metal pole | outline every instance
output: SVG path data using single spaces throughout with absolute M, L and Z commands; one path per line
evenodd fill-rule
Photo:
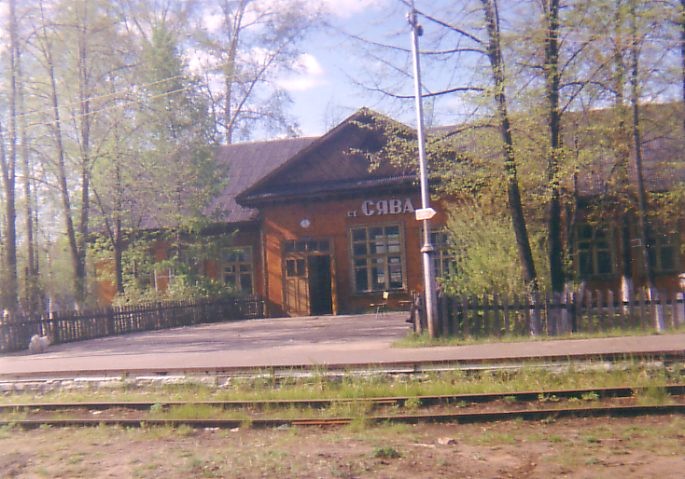
M 417 134 L 419 155 L 420 177 L 420 182 L 422 209 L 430 209 L 430 195 L 428 187 L 424 132 L 419 53 L 419 37 L 423 32 L 422 27 L 418 24 L 416 11 L 412 0 L 412 8 L 408 15 L 408 21 L 411 27 L 412 46 L 414 73 L 415 104 L 417 115 Z M 423 245 L 421 249 L 423 265 L 425 296 L 425 308 L 429 335 L 432 339 L 437 336 L 438 331 L 437 318 L 437 299 L 435 283 L 435 275 L 432 254 L 434 250 L 431 240 L 431 230 L 430 219 L 423 219 Z

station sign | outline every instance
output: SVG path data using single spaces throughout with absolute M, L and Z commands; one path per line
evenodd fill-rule
M 401 199 L 395 198 L 394 199 L 376 200 L 366 200 L 362 202 L 361 211 L 364 216 L 371 216 L 394 215 L 410 213 L 414 213 L 416 211 L 410 198 Z
M 415 210 L 416 221 L 417 220 L 419 221 L 428 220 L 432 218 L 436 215 L 436 211 L 432 208 L 422 208 Z

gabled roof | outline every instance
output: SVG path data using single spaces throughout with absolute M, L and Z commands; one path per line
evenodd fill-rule
M 280 199 L 330 194 L 338 194 L 375 187 L 386 188 L 410 185 L 416 181 L 416 173 L 415 168 L 395 166 L 386 160 L 372 166 L 368 156 L 361 152 L 373 152 L 379 150 L 385 142 L 383 123 L 403 126 L 389 118 L 372 111 L 366 108 L 362 108 L 331 130 L 302 149 L 289 159 L 237 196 L 237 202 L 244 205 L 255 206 L 263 203 Z
M 316 138 L 308 137 L 302 138 L 292 138 L 224 145 L 217 148 L 215 154 L 216 161 L 228 167 L 228 176 L 226 186 L 205 210 L 206 214 L 216 221 L 231 223 L 237 223 L 255 220 L 257 216 L 257 210 L 242 206 L 236 203 L 235 199 L 238 194 L 264 177 L 313 142 Z

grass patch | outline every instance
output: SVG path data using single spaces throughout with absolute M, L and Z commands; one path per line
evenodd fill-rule
M 518 443 L 517 438 L 513 434 L 506 432 L 486 430 L 485 431 L 471 439 L 475 445 L 487 446 L 506 445 L 513 445 Z
M 412 333 L 392 343 L 393 348 L 410 348 L 472 345 L 496 343 L 508 343 L 581 339 L 592 339 L 631 336 L 641 336 L 669 334 L 679 334 L 685 332 L 685 326 L 680 326 L 676 328 L 670 328 L 663 332 L 659 333 L 652 329 L 632 328 L 627 329 L 615 328 L 593 332 L 578 332 L 555 336 L 548 336 L 544 335 L 533 337 L 529 335 L 513 334 L 505 334 L 501 336 L 490 335 L 486 336 L 473 336 L 461 337 L 457 336 L 430 338 L 427 333 L 418 334 Z
M 374 458 L 389 459 L 401 458 L 401 453 L 394 448 L 389 446 L 384 447 L 378 447 L 374 448 L 372 455 Z
M 639 405 L 645 406 L 664 405 L 671 402 L 671 397 L 663 386 L 651 385 L 641 389 L 637 390 L 635 396 Z

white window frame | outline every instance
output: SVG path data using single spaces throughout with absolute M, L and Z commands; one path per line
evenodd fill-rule
M 353 292 L 357 294 L 375 293 L 389 291 L 407 291 L 407 277 L 404 232 L 402 224 L 398 223 L 389 224 L 363 224 L 351 226 L 349 230 L 349 238 L 351 265 L 351 277 Z M 399 267 L 399 272 L 401 276 L 401 284 L 392 286 L 391 278 L 394 272 L 391 263 L 392 258 L 400 261 L 392 264 L 395 267 Z M 376 241 L 372 240 L 370 236 L 370 230 L 382 227 L 384 240 L 381 245 Z M 357 272 L 362 270 L 366 272 L 367 289 L 362 289 L 357 285 Z M 389 241 L 385 228 L 397 228 L 399 238 L 397 244 Z M 384 280 L 382 285 L 374 281 L 379 275 L 374 276 L 373 270 L 380 264 L 384 267 L 382 273 Z M 354 239 L 356 230 L 365 230 L 365 237 L 363 241 Z M 364 244 L 365 254 L 356 254 L 356 247 Z M 376 253 L 371 253 L 373 245 L 377 249 Z M 390 251 L 391 247 L 397 247 L 399 251 Z M 378 253 L 379 245 L 385 251 Z M 365 262 L 364 266 L 359 266 L 359 262 Z

